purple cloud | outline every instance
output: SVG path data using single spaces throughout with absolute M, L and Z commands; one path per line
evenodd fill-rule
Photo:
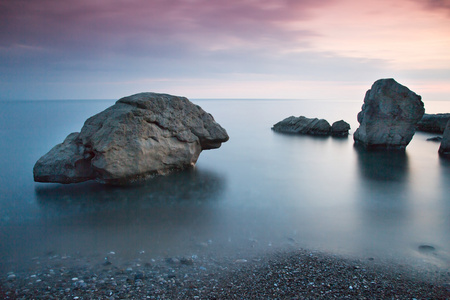
M 201 0 L 83 0 L 71 1 L 45 0 L 0 1 L 0 95 L 13 95 L 19 91 L 25 91 L 20 85 L 28 82 L 33 87 L 47 85 L 62 89 L 75 83 L 80 85 L 98 82 L 120 82 L 167 79 L 199 79 L 233 80 L 236 74 L 242 78 L 262 75 L 267 77 L 290 80 L 328 80 L 344 78 L 351 81 L 366 77 L 373 81 L 375 74 L 385 74 L 378 70 L 385 69 L 389 55 L 382 59 L 375 54 L 366 59 L 351 47 L 359 47 L 358 33 L 363 33 L 357 24 L 365 24 L 366 18 L 371 18 L 372 24 L 379 24 L 378 18 L 384 17 L 383 10 L 377 9 L 381 17 L 376 17 L 352 10 L 354 4 L 349 0 L 233 0 L 223 1 Z M 429 7 L 448 7 L 448 2 L 428 0 Z M 353 30 L 346 32 L 338 32 L 341 24 L 345 25 Z M 346 47 L 342 47 L 339 35 L 332 35 L 336 31 L 344 37 Z M 383 3 L 375 3 L 374 8 L 384 7 Z M 402 0 L 404 5 L 412 0 Z
M 186 47 L 200 48 L 212 43 L 230 40 L 235 42 L 258 43 L 262 41 L 283 42 L 314 34 L 309 31 L 290 31 L 282 28 L 284 22 L 309 18 L 309 9 L 322 5 L 329 1 L 321 1 L 321 5 L 312 0 L 298 1 L 289 0 L 281 1 L 254 1 L 232 0 L 228 1 L 188 0 L 119 1 L 87 0 L 67 2 L 48 0 L 16 0 L 14 1 L 3 1 L 0 8 L 0 46 L 4 48 L 15 48 L 26 47 L 30 50 L 36 50 L 80 52 L 88 55 L 97 52 L 112 52 L 135 53 L 148 51 L 157 55 L 159 46 L 166 44 L 170 45 L 181 43 Z

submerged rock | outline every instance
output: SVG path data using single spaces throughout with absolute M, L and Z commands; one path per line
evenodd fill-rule
M 443 136 L 439 150 L 439 154 L 443 156 L 450 157 L 450 119 L 447 123 Z
M 358 122 L 361 124 L 354 134 L 354 139 L 356 143 L 368 148 L 405 149 L 411 140 L 415 132 L 415 127 L 417 123 L 422 117 L 424 113 L 424 105 L 421 100 L 421 96 L 417 95 L 406 87 L 398 83 L 393 79 L 382 79 L 375 82 L 370 89 L 366 93 L 361 111 L 358 115 Z
M 329 135 L 331 131 L 331 127 L 329 123 L 324 119 L 312 118 L 307 118 L 303 116 L 297 117 L 291 116 L 275 124 L 272 128 L 274 131 L 288 133 L 306 134 L 315 135 Z
M 57 145 L 36 162 L 33 171 L 35 181 L 44 182 L 75 183 L 94 179 L 104 183 L 124 183 L 156 174 L 165 174 L 175 169 L 182 169 L 195 164 L 202 150 L 219 148 L 221 144 L 229 139 L 226 131 L 219 124 L 215 122 L 213 117 L 198 106 L 190 102 L 187 98 L 155 93 L 141 93 L 120 99 L 112 106 L 87 120 L 79 133 L 71 133 L 62 144 Z
M 443 113 L 439 114 L 424 114 L 421 120 L 417 123 L 417 127 L 416 130 L 421 131 L 436 133 L 443 133 L 447 123 L 450 119 L 450 113 Z

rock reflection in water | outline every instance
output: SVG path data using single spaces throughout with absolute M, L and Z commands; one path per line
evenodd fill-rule
M 360 253 L 367 253 L 371 256 L 377 256 L 381 253 L 389 255 L 399 254 L 406 250 L 411 233 L 409 224 L 413 222 L 411 210 L 413 206 L 410 196 L 408 156 L 405 151 L 397 150 L 366 150 L 355 146 L 359 173 L 362 179 L 357 189 L 357 194 L 359 213 L 357 214 L 360 220 L 360 228 L 358 241 L 360 241 Z
M 367 150 L 355 145 L 354 148 L 358 157 L 358 165 L 361 175 L 365 178 L 370 180 L 385 181 L 394 181 L 401 182 L 407 179 L 408 169 L 408 157 L 405 151 L 399 150 Z
M 211 203 L 219 200 L 225 185 L 225 179 L 216 173 L 194 169 L 154 178 L 145 183 L 122 187 L 114 187 L 91 183 L 63 186 L 40 187 L 36 189 L 36 197 L 43 213 L 43 224 L 41 228 L 49 238 L 40 242 L 41 251 L 70 252 L 72 248 L 88 254 L 101 253 L 111 250 L 127 255 L 143 250 L 160 254 L 194 244 L 196 240 L 203 240 L 212 224 L 219 219 Z
M 50 213 L 63 214 L 72 214 L 76 212 L 90 212 L 110 210 L 115 210 L 123 212 L 124 209 L 142 209 L 151 208 L 157 206 L 171 206 L 183 203 L 190 204 L 200 204 L 204 202 L 217 200 L 224 187 L 224 179 L 217 174 L 207 171 L 192 168 L 181 172 L 176 172 L 166 176 L 158 176 L 144 182 L 132 184 L 124 186 L 110 186 L 92 182 L 70 185 L 57 185 L 37 186 L 35 191 L 38 202 L 43 210 Z

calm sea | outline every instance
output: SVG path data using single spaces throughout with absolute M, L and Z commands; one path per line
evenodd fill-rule
M 116 256 L 131 257 L 144 253 L 152 257 L 165 257 L 195 255 L 207 250 L 212 255 L 245 258 L 258 252 L 302 247 L 350 256 L 384 258 L 416 266 L 450 267 L 450 161 L 440 159 L 437 153 L 440 143 L 425 141 L 434 134 L 416 133 L 405 153 L 363 152 L 354 149 L 352 136 L 343 139 L 279 134 L 270 130 L 273 124 L 290 115 L 325 118 L 331 123 L 343 119 L 352 125 L 351 134 L 358 128 L 356 117 L 363 101 L 253 100 L 193 100 L 213 116 L 229 133 L 231 139 L 218 150 L 203 151 L 194 169 L 151 180 L 144 184 L 127 187 L 107 187 L 94 182 L 74 185 L 45 184 L 33 182 L 32 169 L 36 161 L 71 132 L 79 131 L 85 119 L 111 105 L 115 101 L 0 101 L 0 269 L 7 272 L 33 263 L 33 258 L 48 254 L 90 256 L 114 252 Z M 431 102 L 425 102 L 427 113 L 450 112 L 450 102 Z M 425 252 L 419 250 L 421 245 L 433 246 L 434 250 Z

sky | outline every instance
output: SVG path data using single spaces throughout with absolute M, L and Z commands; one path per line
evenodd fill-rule
M 140 92 L 159 92 L 195 98 L 211 98 L 320 99 L 361 100 L 374 81 L 381 78 L 393 78 L 428 100 L 450 100 L 450 0 L 182 0 L 0 0 L 0 100 L 31 99 L 114 99 Z

